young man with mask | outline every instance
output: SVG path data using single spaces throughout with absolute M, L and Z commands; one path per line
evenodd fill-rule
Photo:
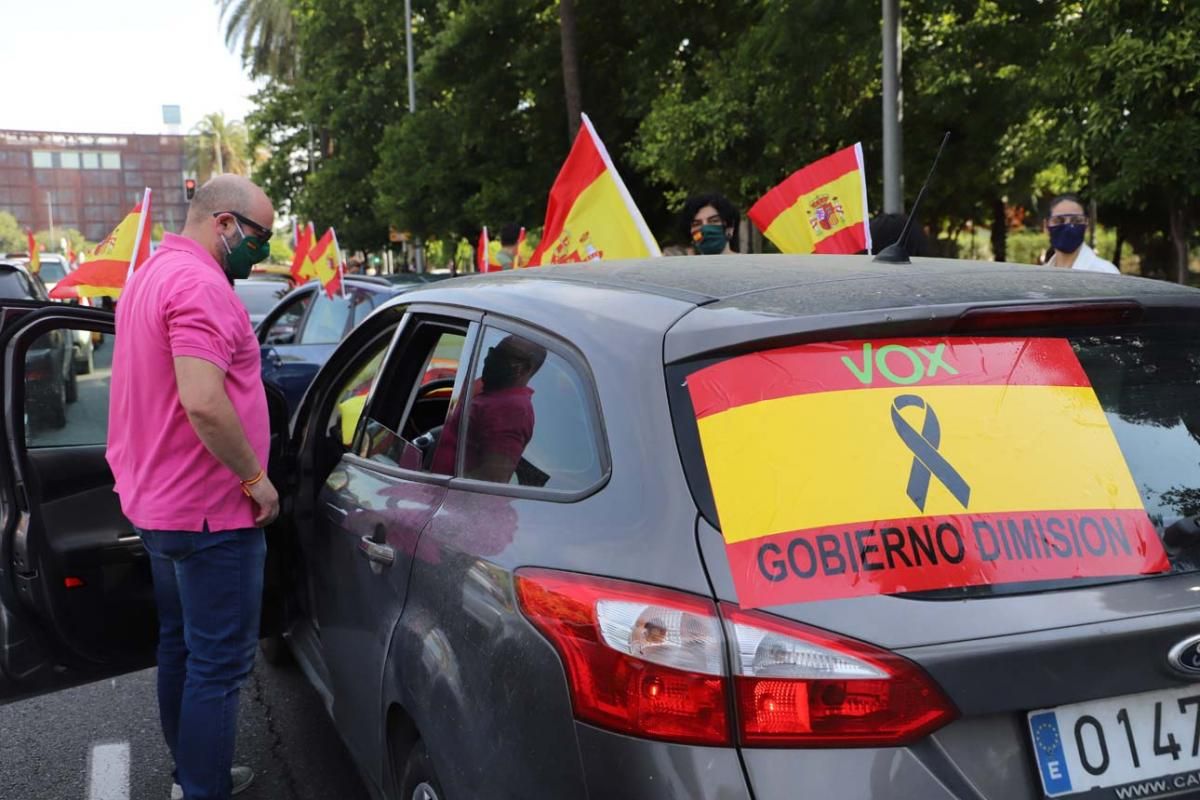
M 1110 262 L 1101 258 L 1085 243 L 1084 239 L 1089 223 L 1081 198 L 1075 194 L 1067 193 L 1054 198 L 1049 205 L 1045 226 L 1053 252 L 1046 265 L 1078 270 L 1120 274 L 1119 269 Z
M 278 514 L 279 498 L 266 473 L 270 431 L 257 340 L 231 283 L 268 255 L 274 212 L 268 197 L 246 178 L 222 174 L 196 191 L 181 235 L 167 234 L 154 255 L 130 278 L 117 306 L 107 453 L 123 511 L 133 523 L 150 557 L 160 628 L 158 651 L 158 696 L 163 733 L 175 762 L 173 798 L 224 800 L 248 785 L 254 775 L 248 767 L 232 767 L 240 689 L 253 666 L 258 634 L 265 551 L 264 529 Z
M 739 215 L 732 203 L 718 192 L 692 196 L 685 203 L 682 215 L 687 237 L 699 255 L 733 254 L 737 252 Z

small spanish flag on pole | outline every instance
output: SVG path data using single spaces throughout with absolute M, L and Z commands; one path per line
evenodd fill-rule
M 342 284 L 343 265 L 340 251 L 334 231 L 331 227 L 311 248 L 306 255 L 305 274 L 317 278 L 330 298 L 343 289 Z
M 100 296 L 119 297 L 128 278 L 150 255 L 149 223 L 151 212 L 151 189 L 145 188 L 143 197 L 117 226 L 89 255 L 88 260 L 56 284 L 50 295 L 54 299 L 88 298 Z
M 296 283 L 302 283 L 314 276 L 305 270 L 308 264 L 307 257 L 315 241 L 315 230 L 311 221 L 301 228 L 297 228 L 295 237 L 296 243 L 291 268 L 291 274 Z
M 476 256 L 476 271 L 480 273 L 485 273 L 490 271 L 489 266 L 489 239 L 486 225 L 483 226 L 477 243 Z
M 660 256 L 661 252 L 645 221 L 615 168 L 607 150 L 599 138 L 589 118 L 584 113 L 581 127 L 569 154 L 550 192 L 542 239 L 530 258 L 529 266 L 597 260 Z
M 32 230 L 27 229 L 27 240 L 29 253 L 28 268 L 29 272 L 36 274 L 40 272 L 40 252 Z
M 861 143 L 857 143 L 800 169 L 766 194 L 749 210 L 748 216 L 758 229 L 784 253 L 851 254 L 871 249 L 865 176 Z

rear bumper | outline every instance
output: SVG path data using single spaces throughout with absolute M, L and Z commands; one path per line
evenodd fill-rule
M 715 748 L 673 744 L 635 738 L 607 731 L 582 723 L 575 724 L 589 799 L 620 798 L 624 800 L 661 800 L 665 798 L 688 798 L 692 800 L 747 800 L 751 798 L 736 750 L 732 748 Z M 798 798 L 794 783 L 788 798 Z

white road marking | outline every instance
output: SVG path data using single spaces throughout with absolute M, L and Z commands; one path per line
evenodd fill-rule
M 91 752 L 88 787 L 88 800 L 130 800 L 130 744 L 125 742 L 94 745 Z

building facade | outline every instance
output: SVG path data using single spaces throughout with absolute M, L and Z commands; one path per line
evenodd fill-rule
M 0 210 L 13 214 L 21 225 L 39 232 L 51 228 L 51 218 L 55 229 L 76 228 L 90 241 L 98 242 L 114 228 L 142 196 L 145 187 L 152 189 L 152 222 L 162 224 L 167 232 L 178 232 L 183 226 L 187 208 L 184 186 L 186 167 L 183 135 L 166 135 L 65 133 L 0 130 Z

